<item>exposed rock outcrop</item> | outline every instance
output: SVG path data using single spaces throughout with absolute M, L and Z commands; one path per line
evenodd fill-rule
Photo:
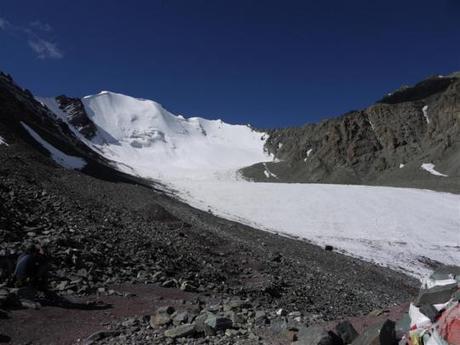
M 309 124 L 301 127 L 271 130 L 265 148 L 276 157 L 278 162 L 255 165 L 241 170 L 245 177 L 259 181 L 282 182 L 302 182 L 403 185 L 412 186 L 417 179 L 428 188 L 445 188 L 456 192 L 460 192 L 460 166 L 458 159 L 460 148 L 460 78 L 453 77 L 432 77 L 413 86 L 404 88 L 386 96 L 375 104 L 363 110 L 349 112 L 340 117 L 324 121 L 318 124 Z M 449 177 L 441 180 L 420 169 L 422 163 L 433 163 Z M 263 173 L 267 168 L 278 178 L 274 179 Z

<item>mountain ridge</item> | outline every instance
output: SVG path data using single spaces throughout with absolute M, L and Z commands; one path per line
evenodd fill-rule
M 445 77 L 439 76 L 428 78 L 412 87 L 404 88 L 386 96 L 376 103 L 362 110 L 352 111 L 338 117 L 302 126 L 267 131 L 269 137 L 265 146 L 268 152 L 274 155 L 278 162 L 267 163 L 268 168 L 277 178 L 266 177 L 266 165 L 259 163 L 241 170 L 244 177 L 261 182 L 284 182 L 395 185 L 409 187 L 413 186 L 460 193 L 460 166 L 456 163 L 460 146 L 460 80 L 456 77 Z M 448 177 L 442 179 L 435 179 L 420 168 L 423 163 L 436 163 Z M 414 184 L 414 177 L 420 181 Z
M 50 122 L 53 115 L 64 122 L 58 125 L 67 137 L 71 131 L 75 132 L 69 138 L 73 145 L 87 151 L 110 166 L 114 166 L 129 174 L 135 172 L 120 162 L 119 140 L 105 131 L 111 126 L 118 130 L 108 120 L 98 125 L 94 121 L 105 111 L 110 118 L 118 111 L 117 106 L 100 111 L 97 104 L 95 110 L 89 109 L 92 100 L 110 97 L 127 99 L 137 104 L 133 109 L 129 109 L 117 121 L 126 121 L 125 115 L 131 116 L 125 128 L 144 120 L 136 133 L 132 132 L 122 140 L 130 142 L 131 148 L 158 148 L 166 154 L 165 159 L 155 165 L 161 167 L 174 156 L 176 161 L 168 171 L 164 170 L 154 176 L 161 177 L 184 168 L 182 175 L 192 173 L 190 167 L 205 166 L 212 167 L 224 157 L 232 157 L 228 163 L 232 168 L 238 168 L 243 178 L 260 182 L 282 182 L 360 184 L 423 188 L 456 193 L 460 193 L 460 79 L 457 72 L 447 76 L 433 76 L 410 87 L 401 88 L 385 96 L 374 104 L 364 109 L 348 112 L 338 117 L 303 126 L 269 130 L 265 133 L 242 125 L 229 125 L 219 120 L 210 120 L 194 117 L 188 118 L 170 113 L 155 101 L 140 99 L 108 91 L 80 98 L 72 98 L 62 95 L 55 98 L 37 98 L 45 108 L 40 110 L 44 115 L 42 122 Z M 151 126 L 151 118 L 142 119 L 143 107 L 137 112 L 138 103 L 153 105 L 150 114 L 161 114 L 163 121 L 168 120 L 174 132 L 166 141 L 165 131 Z M 242 132 L 231 132 L 219 142 L 211 142 L 206 130 L 212 124 L 212 132 L 224 126 L 234 129 L 241 128 Z M 178 133 L 198 130 L 196 137 L 204 139 L 193 150 L 186 148 L 197 141 L 186 138 L 176 145 Z M 195 152 L 220 144 L 220 150 L 199 154 Z M 145 167 L 143 172 L 136 172 L 140 176 L 150 178 L 151 167 Z M 98 131 L 103 134 L 98 147 L 93 146 Z M 113 143 L 112 153 L 104 155 L 105 145 Z M 132 158 L 142 150 L 131 150 L 125 157 Z M 3 73 L 3 80 L 14 85 L 12 78 Z M 426 168 L 429 164 L 440 174 L 432 174 Z M 211 157 L 207 163 L 202 160 L 207 156 Z M 244 145 L 252 147 L 247 153 Z M 186 162 L 194 156 L 194 162 Z M 240 145 L 242 150 L 234 150 Z M 29 92 L 27 97 L 34 98 Z

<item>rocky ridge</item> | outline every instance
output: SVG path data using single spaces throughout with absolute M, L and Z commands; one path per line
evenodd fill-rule
M 276 157 L 278 162 L 259 164 L 242 169 L 243 176 L 258 181 L 281 182 L 302 182 L 388 185 L 430 188 L 460 193 L 460 166 L 457 161 L 460 144 L 460 79 L 454 74 L 448 77 L 438 76 L 429 78 L 411 87 L 406 87 L 384 97 L 375 104 L 365 109 L 349 112 L 339 117 L 300 127 L 272 130 L 268 131 L 269 136 L 265 148 Z M 440 179 L 420 169 L 422 163 L 432 162 L 449 177 Z M 268 169 L 272 174 L 263 173 Z

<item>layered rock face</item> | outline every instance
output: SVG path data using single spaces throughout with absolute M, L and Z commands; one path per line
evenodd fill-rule
M 67 119 L 69 123 L 79 130 L 80 133 L 84 135 L 87 139 L 91 139 L 95 136 L 97 129 L 93 122 L 89 118 L 84 108 L 82 101 L 78 98 L 70 98 L 64 95 L 56 97 L 56 101 L 57 101 L 61 110 L 67 115 Z
M 280 182 L 304 182 L 366 184 L 409 184 L 417 179 L 439 182 L 419 167 L 424 163 L 432 163 L 449 177 L 440 183 L 457 184 L 460 171 L 460 166 L 457 159 L 460 142 L 460 79 L 454 75 L 449 77 L 433 77 L 419 83 L 412 87 L 406 87 L 386 96 L 375 104 L 363 110 L 349 112 L 342 116 L 315 124 L 308 124 L 302 127 L 281 129 L 269 131 L 270 136 L 266 144 L 266 149 L 278 159 L 277 163 L 258 164 L 242 170 L 244 176 L 260 181 Z M 264 173 L 267 168 L 276 176 Z

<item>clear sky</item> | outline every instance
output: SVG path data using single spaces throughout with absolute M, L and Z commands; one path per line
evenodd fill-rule
M 446 74 L 460 68 L 460 0 L 388 0 L 384 1 L 356 0 L 286 0 L 282 1 L 260 0 L 153 0 L 149 1 L 123 0 L 15 0 L 0 2 L 0 69 L 11 74 L 21 85 L 42 96 L 59 95 L 82 96 L 108 90 L 157 101 L 172 113 L 221 119 L 231 123 L 250 123 L 257 127 L 282 127 L 317 121 L 367 106 L 401 85 L 414 83 L 432 74 Z

